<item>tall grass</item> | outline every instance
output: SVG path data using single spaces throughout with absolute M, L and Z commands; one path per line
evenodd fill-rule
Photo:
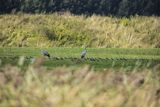
M 24 64 L 22 63 L 18 66 L 12 66 L 8 65 L 4 67 L 0 68 L 0 107 L 18 107 L 16 106 L 24 107 L 32 106 L 33 107 L 91 107 L 149 107 L 159 107 L 160 103 L 160 66 L 158 65 L 152 69 L 143 69 L 142 71 L 138 71 L 136 68 L 132 71 L 126 73 L 124 68 L 117 70 L 107 69 L 102 72 L 96 72 L 91 68 L 87 66 L 80 69 L 69 68 L 63 67 L 59 68 L 55 68 L 52 70 L 47 70 L 41 65 L 44 60 L 38 59 L 33 66 L 29 66 L 26 70 L 20 67 Z
M 57 13 L 53 14 L 38 14 L 34 15 L 28 14 L 4 15 L 0 15 L 0 46 L 14 46 L 23 47 L 21 46 L 28 47 L 48 47 L 59 46 L 76 47 L 80 47 L 88 45 L 90 47 L 100 47 L 133 48 L 155 48 L 160 47 L 160 19 L 159 17 L 154 17 L 136 16 L 128 18 L 122 18 L 99 16 L 94 15 L 89 17 L 83 16 L 77 16 L 66 13 L 62 15 Z

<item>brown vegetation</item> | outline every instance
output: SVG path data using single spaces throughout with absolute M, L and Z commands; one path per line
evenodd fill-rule
M 24 107 L 28 106 L 37 107 L 95 107 L 121 107 L 119 106 L 128 107 L 159 107 L 160 103 L 160 72 L 159 66 L 155 67 L 154 71 L 147 69 L 140 71 L 136 70 L 128 72 L 125 72 L 123 69 L 115 71 L 116 70 L 109 69 L 99 72 L 94 70 L 87 66 L 80 69 L 74 69 L 63 67 L 59 68 L 55 68 L 52 70 L 48 70 L 41 66 L 30 66 L 25 70 L 23 70 L 19 67 L 15 67 L 8 65 L 7 66 L 0 68 L 0 107 L 18 107 L 16 106 Z

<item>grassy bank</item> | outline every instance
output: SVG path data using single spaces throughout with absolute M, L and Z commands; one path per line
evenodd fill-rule
M 81 47 L 87 45 L 90 47 L 107 47 L 128 48 L 155 48 L 160 47 L 160 41 L 159 43 L 160 37 L 160 17 L 147 17 L 137 16 L 129 18 L 121 18 L 98 16 L 94 15 L 90 17 L 82 16 L 75 16 L 66 13 L 62 15 L 56 14 L 51 14 L 45 15 L 41 14 L 33 15 L 28 14 L 6 15 L 0 15 L 0 47 L 7 46 L 30 47 L 49 47 L 58 46 Z

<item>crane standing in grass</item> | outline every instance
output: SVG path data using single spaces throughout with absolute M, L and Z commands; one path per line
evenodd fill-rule
M 49 55 L 48 51 L 44 50 L 41 50 L 41 54 L 44 56 L 48 56 L 46 57 L 50 58 L 50 53 Z
M 85 49 L 82 51 L 81 55 L 81 59 L 84 59 L 86 57 L 87 51 L 85 46 Z

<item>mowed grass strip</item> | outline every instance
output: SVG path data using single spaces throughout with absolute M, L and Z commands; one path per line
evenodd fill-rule
M 114 69 L 125 68 L 129 70 L 131 69 L 138 68 L 149 68 L 154 66 L 160 63 L 160 49 L 120 49 L 112 48 L 114 49 L 108 48 L 88 48 L 87 51 L 87 55 L 85 60 L 81 59 L 80 58 L 81 53 L 83 49 L 84 48 L 72 48 L 56 47 L 54 48 L 44 48 L 43 49 L 47 50 L 51 55 L 51 59 L 46 58 L 43 64 L 45 66 L 48 68 L 58 67 L 62 66 L 66 66 L 81 67 L 85 65 L 91 65 L 89 66 L 96 68 L 94 69 L 114 68 Z M 33 64 L 31 60 L 36 59 L 42 56 L 40 51 L 42 48 L 5 48 L 0 48 L 0 57 L 2 64 L 3 65 L 10 64 L 14 65 L 18 64 L 20 57 L 23 56 L 25 57 L 24 64 L 24 66 L 29 66 L 27 65 Z
M 152 49 L 129 49 L 111 48 L 88 48 L 87 51 L 87 58 L 100 58 L 107 59 L 105 58 L 112 59 L 147 59 L 160 60 L 160 49 L 156 48 Z M 83 49 L 84 48 L 73 48 L 59 47 L 55 47 L 53 48 L 0 48 L 0 57 L 12 57 L 27 56 L 36 57 L 41 56 L 40 50 L 43 49 L 47 50 L 51 55 L 51 57 L 70 58 L 68 57 L 76 58 L 80 58 L 81 53 Z

